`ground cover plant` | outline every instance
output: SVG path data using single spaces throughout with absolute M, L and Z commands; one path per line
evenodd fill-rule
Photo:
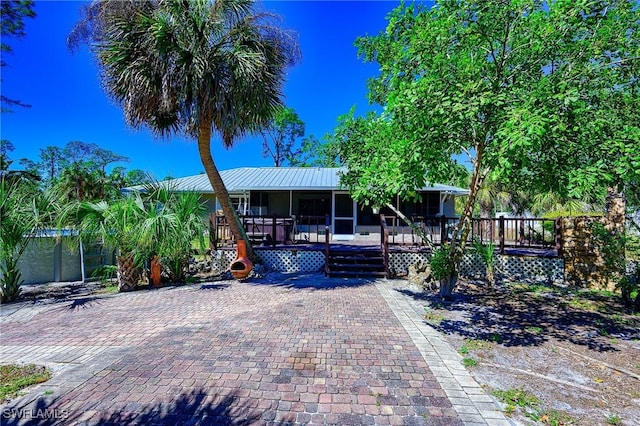
M 46 367 L 33 364 L 22 365 L 10 364 L 8 365 L 0 365 L 0 403 L 8 400 L 18 395 L 19 391 L 29 386 L 47 381 L 51 377 L 51 373 Z

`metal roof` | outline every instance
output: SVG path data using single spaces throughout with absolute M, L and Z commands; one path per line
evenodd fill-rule
M 296 191 L 313 190 L 336 190 L 341 189 L 339 182 L 339 172 L 347 170 L 343 168 L 293 167 L 246 167 L 220 171 L 221 176 L 229 193 L 240 193 L 245 191 L 292 190 Z M 193 191 L 203 193 L 214 193 L 206 174 L 202 174 L 178 178 L 168 181 L 174 191 Z M 434 184 L 423 189 L 443 192 L 455 195 L 466 195 L 468 190 L 448 185 Z

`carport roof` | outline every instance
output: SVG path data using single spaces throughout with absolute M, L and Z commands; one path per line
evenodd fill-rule
M 221 171 L 221 176 L 229 193 L 240 193 L 248 191 L 290 190 L 297 191 L 324 190 L 337 190 L 341 189 L 339 182 L 339 172 L 347 170 L 343 168 L 293 167 L 245 167 Z M 193 191 L 203 193 L 214 193 L 207 176 L 202 174 L 173 179 L 168 181 L 174 191 Z M 447 185 L 435 184 L 423 189 L 443 192 L 455 195 L 466 195 L 469 190 Z

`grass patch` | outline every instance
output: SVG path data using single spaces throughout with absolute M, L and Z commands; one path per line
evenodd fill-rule
M 467 368 L 473 367 L 477 365 L 477 361 L 474 359 L 469 357 L 465 357 L 464 359 L 463 357 L 463 365 Z
M 606 418 L 606 420 L 607 424 L 614 425 L 619 425 L 622 423 L 622 419 L 619 416 L 615 415 L 611 415 Z
M 109 294 L 116 293 L 119 291 L 117 283 L 108 283 L 102 288 L 102 292 L 105 293 Z
M 458 352 L 463 355 L 465 355 L 474 350 L 485 349 L 489 347 L 489 343 L 481 340 L 475 339 L 465 339 L 465 343 L 459 348 Z M 492 338 L 493 340 L 493 335 Z
M 543 331 L 542 327 L 536 326 L 528 326 L 530 327 L 525 327 L 525 331 L 529 332 L 527 333 L 537 334 L 541 334 Z
M 526 417 L 536 422 L 540 422 L 546 425 L 557 426 L 575 424 L 575 419 L 556 410 L 544 410 L 541 406 L 541 401 L 534 395 L 522 389 L 510 389 L 506 390 L 494 390 L 490 393 L 502 402 L 506 404 L 505 412 L 508 416 L 512 414 L 519 408 Z
M 598 303 L 594 301 L 586 299 L 578 298 L 572 298 L 568 303 L 569 306 L 573 308 L 587 311 L 596 312 L 598 311 Z
M 547 285 L 541 284 L 514 283 L 513 283 L 509 285 L 510 290 L 515 293 L 531 293 L 535 295 L 539 295 L 545 293 L 556 293 L 559 289 L 556 287 L 552 287 Z
M 502 402 L 506 404 L 505 412 L 510 415 L 513 414 L 518 407 L 523 410 L 525 416 L 535 421 L 540 421 L 540 401 L 537 397 L 522 389 L 509 389 L 507 390 L 495 390 L 491 393 Z
M 437 313 L 431 312 L 426 312 L 424 315 L 424 319 L 431 324 L 435 326 L 439 326 L 444 319 L 445 319 L 443 315 Z
M 576 424 L 575 419 L 565 414 L 561 413 L 556 410 L 550 410 L 542 413 L 540 417 L 540 421 L 546 425 L 555 426 L 559 426 Z
M 21 365 L 10 364 L 10 365 L 0 365 L 0 402 L 4 402 L 17 395 L 19 391 L 34 384 L 45 382 L 51 377 L 51 373 L 46 367 L 33 364 Z

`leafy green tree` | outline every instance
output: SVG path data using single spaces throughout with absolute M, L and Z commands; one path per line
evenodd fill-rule
M 331 140 L 332 135 L 326 135 L 325 141 L 321 141 L 313 135 L 309 135 L 303 139 L 300 147 L 290 159 L 291 165 L 297 167 L 340 167 L 339 152 L 339 146 Z
M 6 64 L 5 60 L 6 54 L 11 53 L 13 48 L 5 41 L 10 38 L 20 38 L 25 36 L 24 25 L 25 18 L 34 18 L 36 15 L 34 11 L 34 2 L 31 0 L 3 0 L 0 4 L 1 37 L 0 48 L 1 55 L 0 62 L 0 67 L 4 67 Z M 30 106 L 17 100 L 9 98 L 2 94 L 0 96 L 1 112 L 12 112 L 12 107 L 16 106 L 25 107 Z
M 153 178 L 146 172 L 140 169 L 128 170 L 125 176 L 125 185 L 120 186 L 120 188 L 129 186 L 142 185 L 147 184 L 153 181 Z
M 640 22 L 637 4 L 627 1 L 575 1 L 535 2 L 519 0 L 489 2 L 472 0 L 444 1 L 429 9 L 419 5 L 398 7 L 390 14 L 387 30 L 374 37 L 359 38 L 356 43 L 365 60 L 378 62 L 381 74 L 369 82 L 370 99 L 384 106 L 384 112 L 363 117 L 346 116 L 337 130 L 341 146 L 340 154 L 348 166 L 345 182 L 356 198 L 380 204 L 386 203 L 397 193 L 406 198 L 415 198 L 417 189 L 429 182 L 448 181 L 456 167 L 455 158 L 467 154 L 471 167 L 470 192 L 447 250 L 451 274 L 441 281 L 440 296 L 449 299 L 457 281 L 457 273 L 469 232 L 471 216 L 484 180 L 491 174 L 508 185 L 517 185 L 535 192 L 550 190 L 571 196 L 589 193 L 602 198 L 606 186 L 623 186 L 637 181 L 640 168 L 640 133 L 638 123 L 638 26 Z
M 252 0 L 154 1 L 150 2 L 115 1 L 96 1 L 84 9 L 83 18 L 68 37 L 71 48 L 87 41 L 93 51 L 101 68 L 103 85 L 110 96 L 122 105 L 127 122 L 134 127 L 147 126 L 159 135 L 182 134 L 195 138 L 203 166 L 223 211 L 229 219 L 230 230 L 236 239 L 247 239 L 212 156 L 211 138 L 214 131 L 219 134 L 225 147 L 229 147 L 240 137 L 248 133 L 257 133 L 273 116 L 282 103 L 282 90 L 286 67 L 294 64 L 299 54 L 297 44 L 291 34 L 278 28 L 272 15 L 256 12 Z
M 9 157 L 8 153 L 14 151 L 15 148 L 11 142 L 7 140 L 3 139 L 0 142 L 0 171 L 7 170 L 9 169 L 9 167 L 13 162 Z
M 283 107 L 277 109 L 273 117 L 261 131 L 263 142 L 263 157 L 269 157 L 273 159 L 275 168 L 283 166 L 286 160 L 290 163 L 295 162 L 296 152 L 295 146 L 298 138 L 303 137 L 305 132 L 305 125 L 293 108 Z
M 40 148 L 40 162 L 38 163 L 42 169 L 41 175 L 47 182 L 51 182 L 58 177 L 60 172 L 64 165 L 64 155 L 62 149 L 56 146 L 48 146 L 44 148 Z
M 116 162 L 130 161 L 128 158 L 101 147 L 93 143 L 87 143 L 80 141 L 69 141 L 61 151 L 54 147 L 48 147 L 40 152 L 48 156 L 41 155 L 43 159 L 42 163 L 47 169 L 51 167 L 52 172 L 56 171 L 56 175 L 49 183 L 59 193 L 61 198 L 68 201 L 73 200 L 92 200 L 115 197 L 120 189 L 117 185 L 121 182 L 111 180 L 106 171 L 107 165 Z M 112 176 L 116 178 L 117 174 Z
M 20 166 L 27 172 L 33 175 L 33 176 L 37 176 L 40 181 L 40 176 L 38 163 L 34 161 L 27 158 L 21 158 L 19 161 Z

